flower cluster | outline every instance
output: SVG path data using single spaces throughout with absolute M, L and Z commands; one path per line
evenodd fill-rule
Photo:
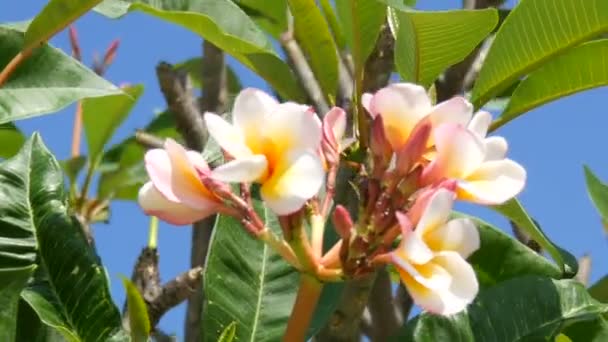
M 520 165 L 506 158 L 507 142 L 501 137 L 486 137 L 492 116 L 486 112 L 473 113 L 472 105 L 460 96 L 433 106 L 424 88 L 413 84 L 400 83 L 390 85 L 373 94 L 364 94 L 362 102 L 371 119 L 369 150 L 362 151 L 369 157 L 362 162 L 345 161 L 346 150 L 354 140 L 346 138 L 347 114 L 340 108 L 333 108 L 320 119 L 311 107 L 290 102 L 280 103 L 259 89 L 245 89 L 236 98 L 230 123 L 214 113 L 206 113 L 204 118 L 211 136 L 223 149 L 227 162 L 211 170 L 198 152 L 188 151 L 169 138 L 162 149 L 148 150 L 145 160 L 150 181 L 140 189 L 139 202 L 145 212 L 177 225 L 184 225 L 217 213 L 235 216 L 251 234 L 270 245 L 297 269 L 325 281 L 338 281 L 345 277 L 357 277 L 387 263 L 394 266 L 415 302 L 426 310 L 445 315 L 461 311 L 478 293 L 477 277 L 465 259 L 480 247 L 479 234 L 473 221 L 467 218 L 450 219 L 453 202 L 457 199 L 488 205 L 502 203 L 514 197 L 524 188 L 526 173 Z M 358 206 L 357 219 L 353 220 L 347 209 L 339 203 L 332 209 L 339 168 L 352 168 L 356 177 L 346 184 L 357 184 Z M 251 184 L 259 184 L 259 197 L 278 217 L 283 233 L 281 238 L 268 229 L 253 209 Z M 329 217 L 341 239 L 323 255 L 323 231 Z M 228 183 L 240 183 L 240 190 L 237 194 Z M 310 226 L 310 240 L 304 225 Z

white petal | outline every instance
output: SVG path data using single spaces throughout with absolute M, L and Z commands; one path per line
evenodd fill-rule
M 451 178 L 462 178 L 467 176 L 477 169 L 483 161 L 485 156 L 485 147 L 482 140 L 473 133 L 460 125 L 452 124 L 443 124 L 435 129 L 434 134 L 437 153 L 437 166 L 444 177 Z
M 235 127 L 239 129 L 247 137 L 246 140 L 259 138 L 264 127 L 263 122 L 266 122 L 268 117 L 279 103 L 271 96 L 258 89 L 252 88 L 246 88 L 239 93 L 234 101 L 234 106 L 232 110 L 232 121 Z
M 458 197 L 462 199 L 482 204 L 501 204 L 514 197 L 522 191 L 526 180 L 526 171 L 521 165 L 509 159 L 484 162 L 480 168 L 464 180 L 458 183 Z
M 251 157 L 233 160 L 214 169 L 212 173 L 212 178 L 225 182 L 247 182 L 247 183 L 256 181 L 263 177 L 267 171 L 268 164 L 265 155 L 253 155 Z
M 218 115 L 211 113 L 205 113 L 204 118 L 208 131 L 211 136 L 221 147 L 223 149 L 235 158 L 239 158 L 249 156 L 252 154 L 250 149 L 246 146 L 244 133 L 240 130 L 233 126 Z
M 394 262 L 400 264 L 404 262 L 416 264 L 423 264 L 429 262 L 433 258 L 434 254 L 433 252 L 418 235 L 410 231 L 409 233 L 402 237 L 402 240 L 398 248 L 392 252 Z
M 440 227 L 447 221 L 451 213 L 453 202 L 455 197 L 454 193 L 445 189 L 438 189 L 432 196 L 423 212 L 414 232 L 418 235 L 423 236 Z
M 484 139 L 485 151 L 485 157 L 484 161 L 487 161 L 504 159 L 506 155 L 508 147 L 507 141 L 503 137 L 495 136 Z
M 315 154 L 306 150 L 292 151 L 284 157 L 273 171 L 268 180 L 262 185 L 261 192 L 262 197 L 268 206 L 278 215 L 286 215 L 294 212 L 301 208 L 307 200 L 317 194 L 324 181 L 324 171 L 319 157 Z
M 462 125 L 466 125 L 471 119 L 473 107 L 472 104 L 463 97 L 457 96 L 436 105 L 431 111 L 430 116 L 432 124 L 436 127 L 444 123 L 453 123 Z
M 476 134 L 481 138 L 486 137 L 489 127 L 492 121 L 492 116 L 489 112 L 483 111 L 478 111 L 473 117 L 467 127 L 471 131 Z
M 373 118 L 378 114 L 376 113 L 371 112 L 371 101 L 373 97 L 374 96 L 370 93 L 365 93 L 362 95 L 361 102 L 363 107 L 365 108 L 372 118 Z
M 146 214 L 156 216 L 162 220 L 175 225 L 183 225 L 190 224 L 210 215 L 215 213 L 215 207 L 211 205 L 205 208 L 199 209 L 193 209 L 184 204 L 176 202 L 170 201 L 163 196 L 154 186 L 152 182 L 148 182 L 140 189 L 138 197 L 138 202 Z
M 478 230 L 473 221 L 468 218 L 458 218 L 450 221 L 446 224 L 433 231 L 429 232 L 425 237 L 425 241 L 431 246 L 435 252 L 444 251 L 453 251 L 458 253 L 465 259 L 480 247 L 480 239 Z
M 274 143 L 280 151 L 285 151 L 296 149 L 305 149 L 316 150 L 320 147 L 322 133 L 321 122 L 317 115 L 306 106 L 288 102 L 276 106 L 275 110 L 270 117 L 266 127 L 264 127 L 264 135 Z
M 431 103 L 426 91 L 423 87 L 417 85 L 406 83 L 397 83 L 381 89 L 376 93 L 371 100 L 370 107 L 372 113 L 378 114 L 382 115 L 387 139 L 395 151 L 404 145 L 416 124 L 424 117 L 428 114 L 431 108 Z

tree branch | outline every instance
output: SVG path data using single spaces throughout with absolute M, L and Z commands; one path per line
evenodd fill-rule
M 392 293 L 392 285 L 389 273 L 386 268 L 378 269 L 376 278 L 370 294 L 368 305 L 372 323 L 371 330 L 371 342 L 379 342 L 386 341 L 399 329 L 399 323 Z
M 575 278 L 580 282 L 586 286 L 588 285 L 591 272 L 592 260 L 590 255 L 584 254 L 578 261 L 578 273 L 577 273 Z
M 409 316 L 411 310 L 413 306 L 413 301 L 407 290 L 403 284 L 404 283 L 400 283 L 397 289 L 397 292 L 395 298 L 395 304 L 397 308 L 400 318 L 399 316 L 400 325 L 403 325 L 407 320 Z

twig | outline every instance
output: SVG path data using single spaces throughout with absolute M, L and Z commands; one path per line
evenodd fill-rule
M 165 312 L 181 303 L 194 293 L 201 286 L 203 267 L 195 267 L 190 270 L 181 274 L 163 286 L 160 294 L 153 300 L 147 303 L 150 323 L 152 327 L 155 327 Z
M 24 60 L 28 58 L 32 54 L 33 50 L 32 48 L 25 50 L 21 51 L 15 56 L 11 60 L 4 68 L 0 73 L 0 87 L 8 80 L 10 76 Z
M 393 304 L 392 285 L 389 273 L 385 268 L 378 270 L 375 282 L 371 291 L 368 306 L 371 318 L 371 333 L 370 337 L 372 342 L 379 342 L 386 341 L 398 330 L 399 324 L 396 309 Z
M 362 88 L 363 92 L 374 92 L 388 84 L 394 65 L 394 47 L 395 43 L 394 38 L 391 33 L 388 24 L 385 24 L 380 32 L 374 49 L 366 62 L 364 72 L 363 84 Z
M 161 138 L 148 133 L 142 130 L 137 130 L 135 134 L 135 140 L 141 145 L 149 149 L 160 148 L 162 149 L 164 146 L 164 139 Z
M 293 65 L 300 81 L 300 82 L 306 91 L 316 110 L 319 116 L 323 116 L 329 111 L 329 107 L 324 97 L 323 93 L 317 80 L 307 61 L 305 56 L 297 42 L 293 36 L 293 20 L 290 20 L 289 29 L 281 35 L 280 42 L 286 54 Z
M 578 261 L 578 272 L 576 275 L 576 279 L 580 282 L 586 286 L 588 285 L 591 272 L 592 260 L 591 256 L 584 254 Z
M 411 310 L 413 306 L 413 301 L 407 290 L 404 285 L 400 283 L 397 289 L 395 300 L 395 304 L 400 315 L 399 320 L 402 326 L 407 320 L 409 316 Z

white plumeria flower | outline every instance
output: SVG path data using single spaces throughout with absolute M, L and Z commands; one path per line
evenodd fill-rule
M 152 149 L 145 153 L 145 165 L 150 181 L 143 185 L 139 192 L 138 202 L 146 214 L 156 216 L 163 220 L 176 225 L 187 225 L 216 213 L 222 209 L 222 202 L 206 188 L 199 177 L 199 173 L 207 173 L 211 171 L 200 153 L 193 151 L 186 151 L 182 146 L 170 138 L 165 141 L 164 149 Z
M 461 125 L 448 123 L 435 128 L 433 132 L 436 152 L 432 161 L 423 171 L 421 178 L 421 184 L 427 185 L 439 182 L 446 179 L 456 180 L 456 192 L 459 199 L 489 205 L 501 204 L 514 197 L 522 191 L 526 180 L 526 171 L 521 165 L 509 159 L 504 158 L 506 151 L 506 142 L 502 139 L 483 138 L 479 133 L 468 129 Z
M 480 138 L 484 140 L 485 150 L 485 160 L 497 160 L 504 159 L 506 155 L 508 147 L 507 141 L 502 137 L 498 136 L 486 137 L 490 125 L 492 121 L 492 117 L 490 113 L 485 111 L 478 111 L 472 118 L 467 127 L 470 131 L 476 134 Z
M 425 89 L 419 85 L 408 83 L 395 83 L 379 90 L 374 95 L 367 93 L 362 96 L 362 104 L 374 119 L 378 115 L 382 116 L 386 138 L 395 152 L 404 146 L 417 124 L 427 116 L 434 127 L 444 123 L 457 123 L 465 125 L 471 120 L 473 106 L 464 97 L 455 97 L 433 106 Z M 432 146 L 432 137 L 428 143 Z
M 256 182 L 261 184 L 261 196 L 271 210 L 280 215 L 290 214 L 301 208 L 307 200 L 317 194 L 324 181 L 324 172 L 320 158 L 317 154 L 321 140 L 321 123 L 310 107 L 289 102 L 281 104 L 267 94 L 260 90 L 249 88 L 240 92 L 236 99 L 232 113 L 233 123 L 229 123 L 216 114 L 206 113 L 204 118 L 211 135 L 226 152 L 231 155 L 234 159 L 212 171 L 212 177 L 218 180 L 228 182 Z
M 461 311 L 476 297 L 479 287 L 473 268 L 465 259 L 480 247 L 479 233 L 474 223 L 469 218 L 459 218 L 448 221 L 454 199 L 455 194 L 445 189 L 439 189 L 431 197 L 415 229 L 412 231 L 411 223 L 404 214 L 396 213 L 402 229 L 402 240 L 398 248 L 391 253 L 391 260 L 398 271 L 401 279 L 416 304 L 430 312 L 443 315 L 450 315 Z

